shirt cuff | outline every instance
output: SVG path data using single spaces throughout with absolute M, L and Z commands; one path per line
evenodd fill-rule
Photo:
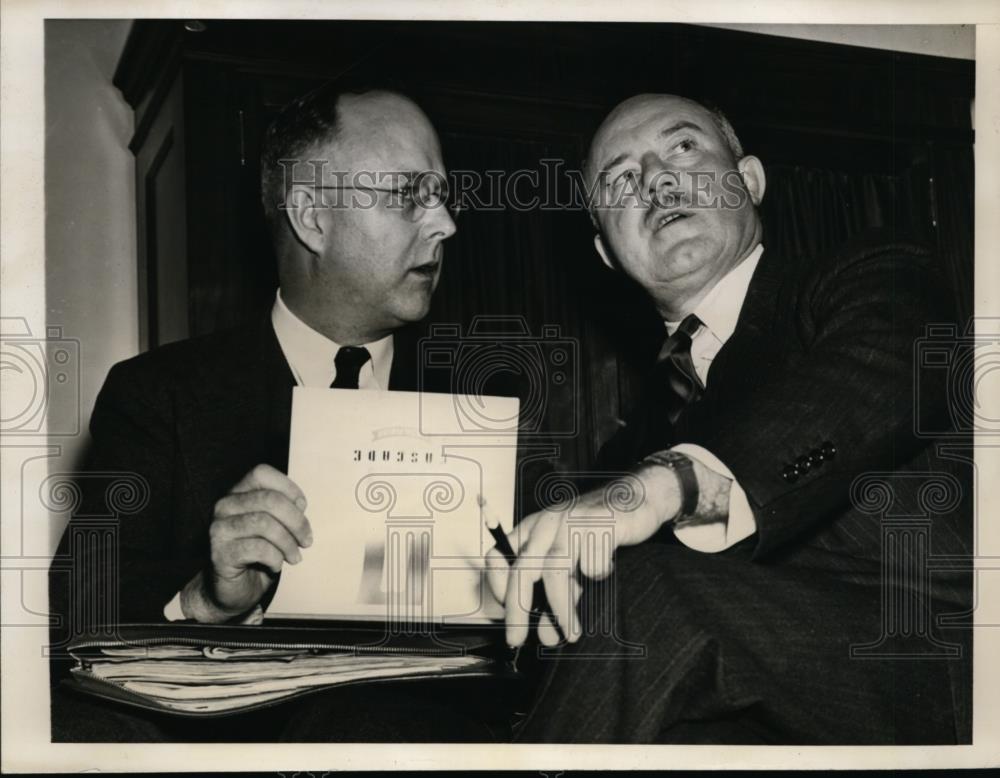
M 177 592 L 163 610 L 163 614 L 166 620 L 171 621 L 178 621 L 186 619 L 181 606 L 181 593 Z
M 736 480 L 729 468 L 710 452 L 702 447 L 694 444 L 679 444 L 670 450 L 685 454 L 708 468 L 732 481 L 729 499 L 728 518 L 711 523 L 688 525 L 674 528 L 675 536 L 687 547 L 705 553 L 717 553 L 732 546 L 756 532 L 756 522 L 745 492 Z
M 179 591 L 164 608 L 163 614 L 167 621 L 181 621 L 187 618 L 183 612 L 181 604 L 181 594 Z M 263 621 L 264 612 L 262 607 L 258 604 L 241 619 L 235 623 L 241 626 L 251 625 L 252 626 L 260 625 Z
M 248 612 L 246 616 L 237 623 L 242 626 L 252 625 L 254 626 L 262 624 L 264 617 L 264 613 L 263 609 L 260 605 L 256 605 L 252 610 Z

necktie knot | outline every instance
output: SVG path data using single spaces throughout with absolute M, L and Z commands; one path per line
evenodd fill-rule
M 673 353 L 686 350 L 689 354 L 693 338 L 703 324 L 695 314 L 690 314 L 680 322 L 675 332 L 666 338 L 658 356 L 657 363 L 669 358 Z
M 369 352 L 365 347 L 345 346 L 339 349 L 335 357 L 335 378 L 330 388 L 342 388 L 357 389 L 359 385 L 359 379 L 360 369 L 371 357 Z

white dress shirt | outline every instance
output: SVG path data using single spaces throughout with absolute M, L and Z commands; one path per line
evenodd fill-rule
M 321 388 L 330 387 L 336 375 L 335 358 L 340 346 L 309 326 L 288 309 L 279 290 L 272 310 L 271 319 L 279 344 L 298 386 Z M 384 338 L 364 345 L 371 357 L 360 369 L 358 380 L 359 389 L 388 389 L 393 355 L 393 338 L 391 334 Z M 180 601 L 179 591 L 164 608 L 164 616 L 171 621 L 185 619 Z M 242 623 L 247 624 L 259 623 L 262 618 L 262 609 L 258 605 Z
M 279 289 L 272 311 L 272 323 L 281 349 L 299 386 L 320 388 L 329 387 L 335 378 L 335 357 L 341 346 L 315 330 L 292 313 L 285 304 Z M 393 353 L 393 336 L 390 334 L 380 340 L 363 345 L 372 356 L 360 369 L 358 381 L 360 389 L 388 389 Z
M 707 388 L 712 361 L 734 332 L 751 280 L 763 251 L 763 244 L 759 245 L 736 267 L 720 280 L 692 312 L 702 323 L 692 338 L 691 354 L 695 372 Z M 698 445 L 681 443 L 671 449 L 685 454 L 732 481 L 727 519 L 707 524 L 689 525 L 674 529 L 676 537 L 689 548 L 704 552 L 719 552 L 756 533 L 756 523 L 744 490 L 739 485 L 730 469 L 709 451 Z M 681 322 L 669 322 L 665 323 L 669 335 L 673 333 Z

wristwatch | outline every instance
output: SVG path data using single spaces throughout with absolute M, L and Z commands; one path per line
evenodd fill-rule
M 678 526 L 686 523 L 694 518 L 699 499 L 699 489 L 692 462 L 689 457 L 679 452 L 666 450 L 652 453 L 642 460 L 642 464 L 655 465 L 661 466 L 671 470 L 677 475 L 680 485 L 682 502 L 681 507 L 677 514 L 663 523 L 667 525 Z

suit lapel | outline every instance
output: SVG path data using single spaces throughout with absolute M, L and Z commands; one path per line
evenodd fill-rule
M 407 327 L 396 332 L 393 337 L 393 359 L 390 372 L 388 389 L 399 391 L 416 391 L 419 376 L 417 347 L 418 339 L 415 328 Z
M 397 331 L 394 335 L 394 351 L 389 383 L 389 389 L 397 391 L 418 391 L 440 393 L 452 392 L 451 375 L 448 371 L 437 370 L 423 371 L 421 363 L 420 342 L 426 331 L 418 326 L 409 326 Z
M 263 432 L 266 440 L 266 447 L 269 460 L 280 470 L 287 473 L 292 401 L 292 390 L 295 385 L 295 380 L 269 319 L 264 332 L 261 357 L 266 381 L 265 396 L 262 398 L 268 409 L 266 428 Z
M 753 372 L 750 368 L 767 354 L 774 342 L 776 315 L 780 302 L 782 281 L 785 274 L 786 264 L 780 257 L 772 253 L 764 252 L 752 279 L 733 334 L 713 360 L 709 375 L 709 384 L 725 385 L 737 377 Z
M 768 374 L 775 369 L 782 357 L 785 342 L 790 332 L 778 322 L 779 311 L 783 310 L 783 300 L 785 283 L 792 269 L 781 256 L 765 251 L 754 273 L 733 334 L 713 360 L 708 377 L 707 388 L 701 400 L 684 411 L 675 425 L 674 436 L 676 440 L 684 439 L 689 430 L 696 429 L 703 419 L 709 418 L 761 381 Z
M 281 350 L 268 317 L 219 342 L 218 352 L 199 360 L 187 383 L 188 390 L 178 401 L 178 431 L 186 473 L 198 506 L 208 508 L 255 465 L 265 463 L 287 472 L 292 389 L 294 378 Z

